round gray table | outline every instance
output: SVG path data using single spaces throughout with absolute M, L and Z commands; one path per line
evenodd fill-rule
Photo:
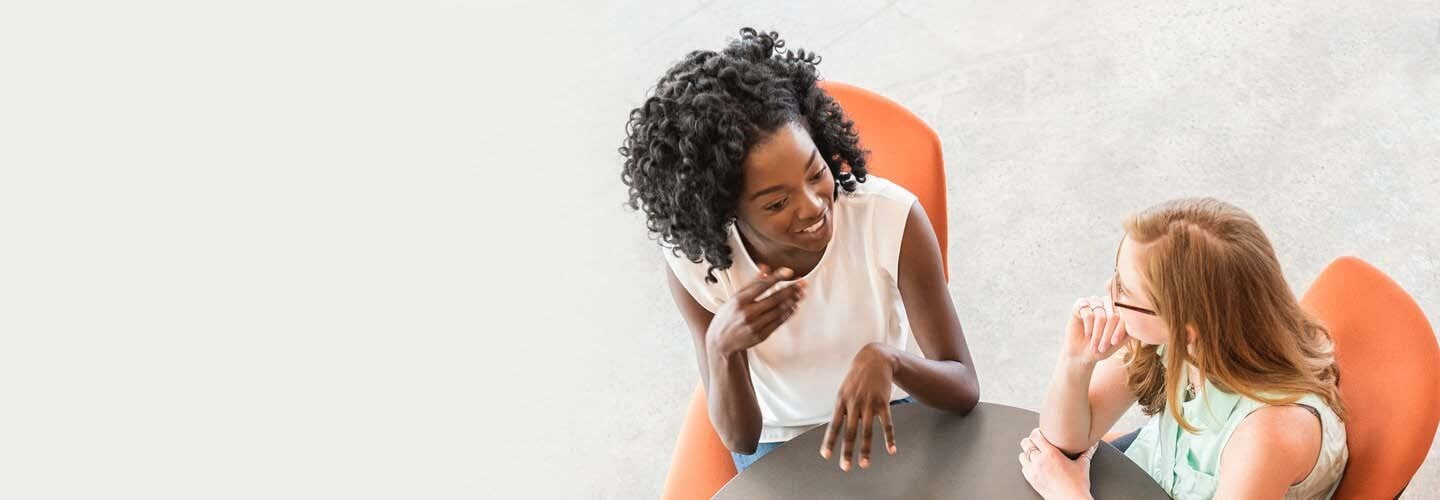
M 886 453 L 879 428 L 874 432 L 870 467 L 845 473 L 838 468 L 838 456 L 826 461 L 817 454 L 826 428 L 821 426 L 795 438 L 764 457 L 728 483 L 714 499 L 961 499 L 1040 499 L 1022 476 L 1017 458 L 1020 451 L 1019 442 L 1038 426 L 1038 413 L 998 404 L 980 403 L 969 415 L 961 416 L 915 403 L 892 406 L 892 417 L 899 452 L 893 456 Z M 1096 499 L 1169 499 L 1165 492 L 1140 468 L 1109 444 L 1102 443 L 1093 459 L 1091 472 L 1092 494 Z

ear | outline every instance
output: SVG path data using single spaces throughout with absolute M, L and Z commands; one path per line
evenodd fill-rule
M 1198 330 L 1194 324 L 1187 324 L 1185 328 L 1186 332 L 1186 339 L 1187 345 L 1192 346 L 1194 345 L 1198 338 Z M 1187 351 L 1194 352 L 1193 348 Z

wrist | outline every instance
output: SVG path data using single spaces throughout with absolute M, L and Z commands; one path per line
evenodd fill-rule
M 1089 493 L 1088 489 L 1082 489 L 1078 485 L 1073 488 L 1062 487 L 1057 490 L 1051 490 L 1042 495 L 1045 500 L 1093 500 L 1093 496 Z
M 886 367 L 892 376 L 899 367 L 901 353 L 896 349 L 886 344 L 879 342 L 872 342 L 861 348 L 860 356 L 872 359 Z
M 1085 375 L 1087 376 L 1093 372 L 1098 364 L 1098 360 L 1086 358 L 1076 358 L 1068 357 L 1062 357 L 1061 368 L 1067 372 L 1074 375 Z
M 712 360 L 723 361 L 733 357 L 737 352 L 741 352 L 744 350 L 737 350 L 730 346 L 718 332 L 714 332 L 706 335 L 706 354 Z

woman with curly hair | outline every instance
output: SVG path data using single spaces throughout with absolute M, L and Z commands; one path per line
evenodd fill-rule
M 971 356 L 946 285 L 937 238 L 914 194 L 866 171 L 866 158 L 851 122 L 833 99 L 817 86 L 816 54 L 786 50 L 778 35 L 746 28 L 721 51 L 694 50 L 664 73 L 645 102 L 630 113 L 622 154 L 630 207 L 644 211 L 649 231 L 664 245 L 670 291 L 690 328 L 707 397 L 710 418 L 740 471 L 786 441 L 820 424 L 829 423 L 820 454 L 827 460 L 840 439 L 840 468 L 868 467 L 873 426 L 881 426 L 889 454 L 897 451 L 888 405 L 914 399 L 931 406 L 966 414 L 978 402 L 979 388 Z M 920 351 L 907 347 L 913 334 Z

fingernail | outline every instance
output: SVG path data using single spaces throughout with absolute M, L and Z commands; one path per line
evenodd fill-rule
M 842 470 L 845 471 L 849 471 L 850 469 L 850 464 L 849 460 L 842 460 L 841 465 Z
M 863 468 L 868 468 L 869 464 L 870 463 L 868 459 L 861 459 L 860 463 L 860 467 Z

